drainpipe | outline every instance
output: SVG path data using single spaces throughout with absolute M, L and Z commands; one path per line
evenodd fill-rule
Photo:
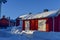
M 53 33 L 54 31 L 54 16 L 53 18 Z

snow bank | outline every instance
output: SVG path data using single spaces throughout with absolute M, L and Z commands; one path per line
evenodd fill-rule
M 23 35 L 17 34 L 12 34 L 5 31 L 0 31 L 0 40 L 27 40 L 27 37 Z
M 60 32 L 41 32 L 37 31 L 33 33 L 33 36 L 31 40 L 60 40 Z
M 26 33 L 26 31 L 22 32 L 22 34 L 14 34 L 16 33 L 12 34 L 6 31 L 0 31 L 0 40 L 60 40 L 60 32 L 45 32 L 35 31 L 31 34 L 27 33 L 29 32 Z M 30 30 L 30 32 L 31 32 L 31 31 Z

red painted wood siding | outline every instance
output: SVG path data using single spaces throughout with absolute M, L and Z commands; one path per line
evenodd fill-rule
M 1 27 L 8 26 L 9 26 L 9 21 L 7 19 L 3 18 L 1 19 L 0 20 L 0 25 Z
M 48 31 L 53 31 L 53 19 L 52 18 L 48 18 L 47 22 L 46 23 L 48 26 Z
M 32 19 L 27 21 L 30 21 L 30 30 L 38 30 L 38 20 L 46 20 L 46 32 L 53 31 L 53 19 L 51 18 L 43 18 L 39 19 Z M 28 20 L 23 20 L 23 25 L 21 26 L 23 26 L 22 30 L 25 30 L 25 21 L 26 21 Z M 55 23 L 55 25 L 56 25 L 56 24 Z M 55 29 L 56 31 L 56 28 Z
M 58 19 L 59 25 L 58 23 L 59 26 L 58 28 L 59 30 L 60 33 L 60 16 L 59 14 Z
M 46 18 L 46 32 L 49 32 L 49 29 L 48 18 Z
M 55 25 L 54 30 L 56 32 L 60 32 L 60 16 L 59 14 L 56 18 L 55 16 L 55 22 L 54 27 Z
M 30 20 L 30 30 L 34 30 L 35 25 L 35 21 L 34 20 Z
M 54 30 L 55 32 L 59 31 L 58 26 L 58 17 L 55 17 L 54 22 Z
M 35 26 L 34 30 L 38 30 L 38 20 L 36 18 L 35 22 Z
M 30 30 L 38 30 L 38 20 L 36 18 L 35 20 L 33 19 L 31 20 L 30 21 Z

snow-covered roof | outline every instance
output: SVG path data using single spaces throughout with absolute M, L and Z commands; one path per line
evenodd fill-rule
M 50 12 L 45 12 L 34 15 L 32 18 L 39 18 L 50 17 L 55 16 L 57 11 L 48 11 Z
M 25 15 L 19 16 L 19 18 L 23 18 L 27 16 L 27 14 Z
M 30 19 L 41 18 L 49 17 L 53 17 L 59 14 L 60 11 L 58 10 L 54 10 L 56 11 L 51 11 L 39 13 L 33 14 L 29 14 L 21 16 L 19 17 L 23 19 Z M 24 18 L 22 18 L 22 17 L 23 17 Z
M 26 15 L 19 16 L 19 18 L 26 19 L 30 18 L 33 14 L 24 14 Z

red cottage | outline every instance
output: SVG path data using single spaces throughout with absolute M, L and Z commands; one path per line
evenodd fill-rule
M 20 21 L 17 17 L 16 20 L 13 20 L 9 18 L 6 18 L 4 15 L 0 20 L 0 28 L 5 28 L 9 27 L 18 26 L 20 25 Z
M 7 18 L 6 19 L 4 15 L 0 20 L 0 28 L 7 28 L 5 27 L 9 26 L 9 20 Z
M 51 31 L 60 32 L 60 10 L 55 10 L 57 11 L 45 11 L 41 13 L 33 14 L 29 14 L 21 16 L 19 17 L 22 18 L 23 23 L 22 26 L 22 30 L 35 30 L 48 32 Z

